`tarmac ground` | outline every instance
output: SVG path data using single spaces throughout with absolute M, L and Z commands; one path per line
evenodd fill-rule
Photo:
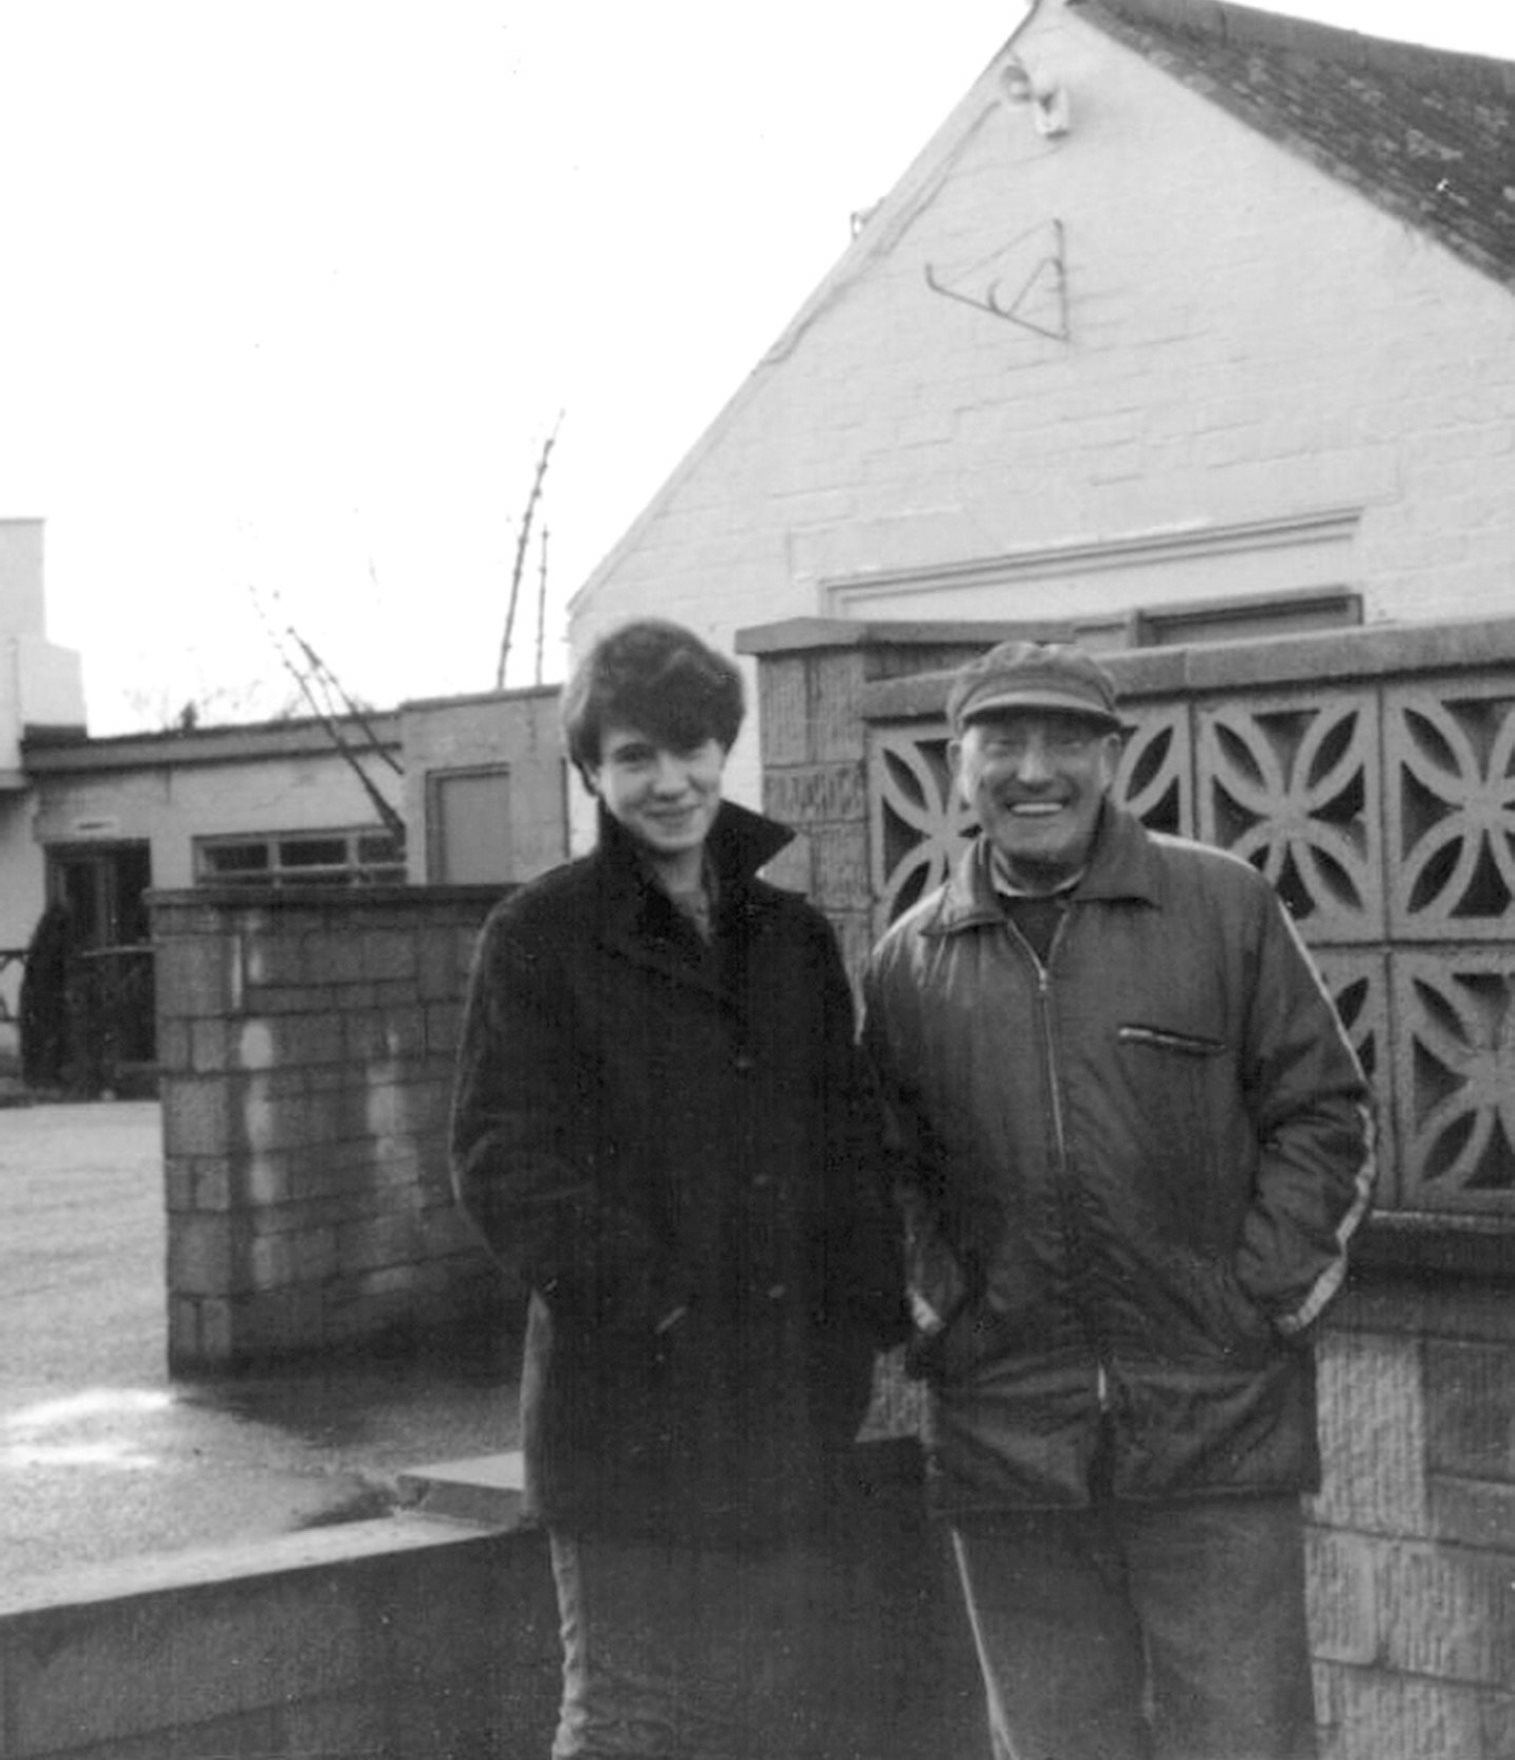
M 516 1352 L 500 1336 L 449 1341 L 388 1356 L 374 1352 L 195 1382 L 168 1377 L 160 1109 L 152 1100 L 103 1100 L 92 1103 L 0 1105 L 0 1581 L 10 1587 L 66 1569 L 237 1541 L 382 1513 L 395 1504 L 398 1477 L 409 1470 L 516 1447 Z

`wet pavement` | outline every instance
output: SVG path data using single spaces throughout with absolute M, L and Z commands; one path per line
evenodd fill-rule
M 154 1101 L 106 1101 L 82 1104 L 0 1106 L 0 1581 L 10 1587 L 66 1568 L 212 1545 L 381 1513 L 394 1505 L 398 1478 L 409 1469 L 515 1447 L 515 1351 L 505 1339 L 473 1339 L 387 1357 L 373 1353 L 214 1380 L 171 1380 L 167 1374 L 160 1113 Z

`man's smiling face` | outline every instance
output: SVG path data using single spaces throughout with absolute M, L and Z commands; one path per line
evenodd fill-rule
M 1104 799 L 1113 783 L 1121 747 L 1120 735 L 1075 713 L 1029 710 L 999 710 L 971 720 L 952 748 L 959 789 L 1014 882 L 1032 892 L 1052 890 L 1081 869 L 1088 857 Z

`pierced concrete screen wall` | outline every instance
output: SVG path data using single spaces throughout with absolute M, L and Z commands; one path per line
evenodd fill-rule
M 1233 849 L 1268 875 L 1310 944 L 1379 1094 L 1384 1176 L 1379 1193 L 1380 1232 L 1419 1217 L 1460 1229 L 1456 1253 L 1515 1265 L 1515 938 L 1515 620 L 1457 625 L 1368 629 L 1271 641 L 1107 654 L 1131 729 L 1115 791 L 1147 824 Z M 783 653 L 781 628 L 748 635 L 762 657 L 766 800 L 807 834 L 789 870 L 834 917 L 854 958 L 891 919 L 942 878 L 969 825 L 949 775 L 944 672 L 900 673 L 909 626 L 810 626 L 816 646 Z

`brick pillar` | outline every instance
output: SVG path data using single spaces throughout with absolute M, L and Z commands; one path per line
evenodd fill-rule
M 765 810 L 800 833 L 795 844 L 770 871 L 776 882 L 804 892 L 833 921 L 849 970 L 856 972 L 875 938 L 874 897 L 869 824 L 867 687 L 882 680 L 945 672 L 997 641 L 1043 628 L 1008 624 L 873 624 L 843 620 L 799 619 L 739 632 L 735 646 L 758 661 L 760 734 Z M 941 690 L 929 694 L 938 713 Z
M 452 1201 L 445 1156 L 446 1121 L 465 981 L 477 928 L 498 890 L 400 888 L 163 894 L 153 899 L 168 1229 L 169 1357 L 174 1370 L 221 1368 L 357 1342 L 389 1331 L 439 1329 L 500 1298 L 499 1280 Z

